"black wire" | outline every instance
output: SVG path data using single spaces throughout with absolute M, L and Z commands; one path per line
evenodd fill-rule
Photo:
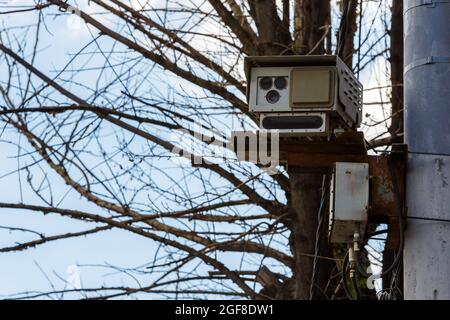
M 348 288 L 347 283 L 346 271 L 347 271 L 349 255 L 348 250 L 344 258 L 341 273 L 341 281 L 346 295 L 348 300 L 354 300 L 354 299 Z
M 324 175 L 322 183 L 322 194 L 319 208 L 318 213 L 318 224 L 315 237 L 315 249 L 314 254 L 313 269 L 311 281 L 310 292 L 310 300 L 312 299 L 314 283 L 316 273 L 317 259 L 319 249 L 320 231 L 321 230 L 324 218 L 324 214 L 322 213 L 327 203 L 328 197 L 326 197 L 327 191 L 329 186 L 328 175 Z
M 369 235 L 368 233 L 368 238 L 371 238 L 375 236 L 383 234 L 388 233 L 388 230 L 386 229 L 382 229 L 384 230 L 380 230 L 370 233 Z
M 343 56 L 344 42 L 344 36 L 343 36 L 346 32 L 347 28 L 348 30 L 347 23 L 348 13 L 351 3 L 349 0 L 346 6 L 346 1 L 343 2 L 343 7 L 342 14 L 337 34 L 338 36 L 336 48 L 336 53 L 339 57 L 344 58 Z
M 360 300 L 361 294 L 360 289 L 357 283 L 356 278 L 356 274 L 354 274 L 352 278 L 351 276 L 351 281 L 356 293 L 356 300 Z
M 439 222 L 446 222 L 450 223 L 450 219 L 431 218 L 425 217 L 420 217 L 408 216 L 406 217 L 407 219 L 418 220 L 432 221 Z
M 396 255 L 392 264 L 384 271 L 380 275 L 381 278 L 385 276 L 391 272 L 401 260 L 404 244 L 404 228 L 403 217 L 402 212 L 403 212 L 400 198 L 400 194 L 396 177 L 394 172 L 395 170 L 393 166 L 393 162 L 388 160 L 388 164 L 391 178 L 393 183 L 393 187 L 396 200 L 397 209 L 399 224 L 399 238 L 400 236 L 399 250 Z M 356 255 L 356 266 L 358 271 L 362 276 L 370 278 L 371 274 L 366 273 L 361 264 L 358 253 Z

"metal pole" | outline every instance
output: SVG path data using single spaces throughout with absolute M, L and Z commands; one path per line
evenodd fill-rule
M 407 193 L 406 199 L 408 222 L 405 238 L 404 259 L 404 299 L 450 299 L 450 222 L 450 179 L 450 8 L 450 0 L 404 0 L 405 60 L 404 80 L 405 108 L 405 139 L 410 152 L 408 158 Z M 442 219 L 437 221 L 431 219 Z

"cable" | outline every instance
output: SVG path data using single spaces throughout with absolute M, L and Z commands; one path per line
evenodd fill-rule
M 324 209 L 327 198 L 326 195 L 328 188 L 327 183 L 328 179 L 327 175 L 323 175 L 322 187 L 322 191 L 321 200 L 318 212 L 318 225 L 316 230 L 315 239 L 315 248 L 313 264 L 313 269 L 311 278 L 310 291 L 310 300 L 312 300 L 313 296 L 313 292 L 317 263 L 317 258 L 319 253 L 319 249 L 320 233 L 322 226 L 324 218 L 324 214 L 322 214 L 323 209 Z
M 394 171 L 393 162 L 388 160 L 389 169 L 391 177 L 393 183 L 393 187 L 396 200 L 397 209 L 399 224 L 399 238 L 400 236 L 399 250 L 396 255 L 392 264 L 384 271 L 379 275 L 381 278 L 385 276 L 391 272 L 400 261 L 401 259 L 404 246 L 404 222 L 403 224 L 402 205 L 400 199 L 400 194 L 396 177 Z M 361 264 L 358 253 L 356 255 L 356 266 L 359 273 L 363 276 L 368 278 L 373 275 L 366 273 Z
M 351 273 L 350 276 L 351 281 L 356 293 L 356 300 L 360 300 L 361 294 L 359 287 L 356 280 L 356 275 L 354 270 L 351 270 L 350 273 Z
M 347 271 L 349 255 L 348 250 L 344 258 L 341 273 L 341 280 L 345 294 L 346 294 L 348 300 L 354 300 L 354 299 L 348 288 L 347 283 L 346 271 Z
M 446 222 L 450 223 L 450 219 L 433 218 L 421 217 L 409 216 L 405 217 L 408 219 L 417 220 L 431 221 L 438 222 Z
M 370 235 L 369 233 L 367 237 L 370 238 L 375 237 L 375 236 L 388 233 L 388 230 L 386 229 L 382 229 L 384 230 L 380 230 L 370 233 Z
M 355 269 L 356 258 L 355 251 L 355 247 L 350 244 L 349 243 L 348 252 L 348 256 L 350 271 L 350 279 L 354 290 L 356 294 L 356 300 L 360 300 L 361 296 L 362 296 L 357 282 L 356 275 L 357 271 Z
M 356 294 L 356 299 L 353 296 L 348 287 L 347 280 L 347 271 L 349 260 L 350 253 L 351 247 L 347 252 L 344 258 L 341 273 L 341 280 L 344 291 L 348 300 L 358 300 L 360 299 L 361 295 L 360 289 L 357 283 L 356 278 L 356 271 L 353 266 L 350 270 L 350 278 L 351 282 Z
M 338 31 L 338 41 L 336 49 L 336 53 L 339 57 L 343 57 L 344 42 L 344 38 L 343 35 L 346 31 L 348 28 L 347 23 L 348 13 L 350 9 L 351 3 L 351 1 L 348 1 L 347 5 L 345 7 L 345 1 L 343 2 L 344 6 L 340 23 Z

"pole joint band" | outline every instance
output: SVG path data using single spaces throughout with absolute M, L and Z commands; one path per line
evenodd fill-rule
M 413 0 L 409 1 L 405 1 L 405 3 L 404 14 L 405 14 L 410 10 L 419 7 L 425 6 L 429 8 L 436 8 L 437 5 L 446 3 L 450 3 L 450 0 Z
M 440 56 L 430 56 L 425 58 L 417 60 L 405 66 L 404 70 L 404 74 L 413 69 L 421 66 L 426 65 L 441 63 L 450 63 L 450 56 L 446 57 Z

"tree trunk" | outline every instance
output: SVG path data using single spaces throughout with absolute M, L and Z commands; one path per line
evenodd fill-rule
M 250 12 L 254 21 L 258 31 L 258 44 L 260 48 L 260 53 L 264 55 L 276 55 L 290 53 L 288 49 L 291 41 L 291 36 L 288 23 L 289 7 L 283 6 L 283 15 L 281 19 L 280 18 L 277 11 L 277 6 L 274 0 L 249 0 Z
M 322 223 L 319 232 L 317 233 L 319 225 L 319 209 L 321 201 L 323 175 L 314 173 L 303 173 L 302 169 L 298 167 L 289 167 L 288 171 L 290 179 L 291 191 L 291 197 L 290 201 L 293 217 L 292 243 L 295 260 L 295 267 L 294 271 L 295 287 L 293 298 L 298 299 L 322 299 L 326 298 L 323 293 L 330 277 L 331 265 L 329 260 L 319 259 L 314 260 L 314 256 L 330 256 L 330 251 L 326 234 L 326 227 L 328 223 L 326 213 L 326 207 L 322 212 Z M 318 239 L 317 253 L 316 250 L 316 234 L 319 235 Z
M 352 69 L 353 62 L 354 46 L 354 37 L 357 30 L 357 25 L 356 21 L 357 15 L 356 13 L 358 2 L 357 0 L 344 0 L 343 3 L 342 18 L 339 29 L 338 40 L 338 54 L 347 65 Z
M 292 295 L 294 299 L 325 299 L 323 292 L 331 275 L 331 265 L 329 260 L 317 259 L 313 258 L 315 254 L 329 256 L 330 251 L 324 227 L 327 225 L 326 216 L 320 232 L 319 252 L 315 252 L 316 242 L 316 234 L 318 227 L 318 213 L 321 199 L 323 174 L 314 173 L 304 173 L 301 167 L 289 166 L 288 171 L 290 182 L 290 196 L 289 203 L 292 215 L 291 246 L 295 261 L 293 291 Z M 296 0 L 295 5 L 294 34 L 294 52 L 300 54 L 324 54 L 326 50 L 325 45 L 329 31 L 330 19 L 330 0 Z M 314 281 L 311 289 L 313 277 Z
M 392 88 L 392 93 L 391 102 L 392 106 L 391 115 L 392 113 L 391 124 L 389 130 L 392 136 L 400 136 L 403 132 L 403 50 L 403 0 L 393 0 L 392 7 L 392 15 L 390 35 L 391 42 L 390 53 L 391 80 Z M 387 269 L 392 263 L 396 253 L 394 250 L 386 249 L 383 253 L 383 270 Z M 391 288 L 392 275 L 389 275 L 383 278 L 383 288 Z M 403 289 L 403 273 L 402 269 L 403 265 L 401 262 L 398 277 L 398 287 Z M 400 295 L 396 298 L 402 298 Z
M 392 107 L 392 114 L 391 125 L 389 130 L 392 136 L 400 136 L 403 132 L 403 50 L 403 0 L 393 0 L 392 7 L 392 15 L 390 35 L 391 42 L 390 55 L 391 78 L 392 90 L 392 95 L 391 99 Z
M 298 54 L 325 54 L 325 48 L 324 44 L 327 40 L 327 36 L 331 31 L 329 27 L 331 23 L 330 12 L 330 0 L 297 0 L 295 4 L 294 31 L 294 52 Z
M 313 256 L 331 256 L 331 247 L 328 243 L 327 235 L 328 223 L 328 209 L 324 208 L 320 229 L 318 215 L 321 200 L 323 173 L 306 173 L 301 167 L 289 166 L 288 171 L 290 182 L 290 192 L 288 203 L 291 214 L 291 250 L 294 256 L 295 264 L 293 279 L 290 283 L 282 286 L 269 295 L 278 297 L 300 299 L 326 299 L 326 288 L 331 276 L 332 269 L 334 265 L 330 260 L 319 258 Z M 292 48 L 293 54 L 323 54 L 331 52 L 331 38 L 330 29 L 331 19 L 330 0 L 296 0 L 294 8 L 294 30 Z M 264 54 L 269 55 L 291 53 L 273 44 L 274 40 L 284 44 L 286 35 L 286 21 L 288 13 L 288 1 L 284 1 L 283 19 L 278 20 L 272 1 L 263 0 L 259 1 L 249 1 L 251 12 L 257 26 L 260 43 L 260 47 L 264 49 Z M 342 45 L 340 55 L 351 68 L 354 49 L 353 40 L 357 28 L 356 17 L 357 0 L 345 0 L 344 4 L 348 7 L 345 13 L 345 22 L 339 35 Z M 273 24 L 266 21 L 275 21 L 277 25 L 284 26 L 284 29 L 277 31 Z M 316 245 L 316 233 L 319 239 Z

